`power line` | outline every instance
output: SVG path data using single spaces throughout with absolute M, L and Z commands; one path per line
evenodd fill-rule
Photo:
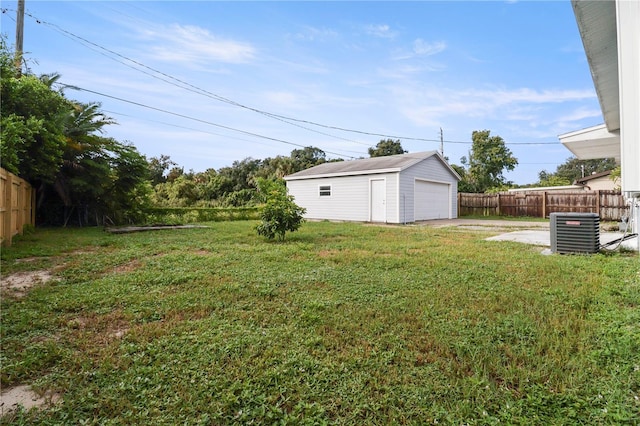
M 267 144 L 242 138 L 235 136 L 218 133 L 195 128 L 191 127 L 174 124 L 163 121 L 146 118 L 137 117 L 132 115 L 120 112 L 107 110 L 102 110 L 106 113 L 113 114 L 121 116 L 133 118 L 137 120 L 142 120 L 164 125 L 166 126 L 178 128 L 221 137 L 252 143 L 256 143 L 261 144 L 267 146 L 272 146 Z M 343 150 L 339 151 L 361 155 L 364 155 L 364 153 L 359 151 Z
M 75 86 L 56 83 L 56 84 L 65 88 L 86 92 L 109 98 L 141 107 L 172 115 L 194 121 L 221 128 L 268 140 L 304 148 L 306 148 L 306 146 L 296 143 L 255 133 L 211 122 L 197 118 L 151 106 L 137 102 L 91 90 Z M 335 152 L 323 150 L 324 152 L 342 157 L 354 159 L 357 157 L 342 154 Z
M 309 120 L 300 119 L 273 113 L 246 105 L 211 92 L 158 70 L 144 64 L 68 31 L 55 24 L 42 20 L 29 13 L 24 13 L 40 24 L 48 26 L 70 38 L 78 40 L 84 45 L 88 44 L 132 63 L 167 78 L 163 78 L 127 64 L 103 53 L 101 54 L 128 67 L 164 82 L 189 91 L 241 108 L 258 113 L 300 128 L 327 136 L 363 145 L 370 146 L 369 144 L 325 133 L 295 123 L 299 123 L 339 131 L 386 138 L 394 139 L 455 144 L 473 144 L 469 141 L 462 141 L 420 138 L 416 137 L 392 135 L 381 133 L 365 131 L 336 126 L 328 125 Z M 557 145 L 561 142 L 505 142 L 506 145 Z M 3 12 L 12 9 L 3 9 Z M 176 84 L 171 81 L 181 83 Z
M 151 67 L 91 41 L 83 37 L 66 30 L 55 24 L 40 20 L 31 14 L 26 14 L 38 23 L 49 26 L 66 37 L 76 41 L 94 51 L 106 57 L 134 70 L 169 84 L 191 92 L 209 97 L 224 103 L 249 110 L 306 130 L 345 141 L 363 145 L 370 146 L 370 144 L 341 137 L 305 127 L 299 124 L 293 123 L 287 120 L 298 121 L 302 121 L 274 114 L 244 105 L 206 90 Z M 158 74 L 162 77 L 148 72 L 117 59 L 95 49 L 95 47 L 132 63 L 138 66 Z

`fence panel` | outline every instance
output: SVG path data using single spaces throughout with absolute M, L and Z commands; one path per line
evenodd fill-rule
M 599 203 L 600 215 L 603 220 L 608 220 L 619 221 L 623 218 L 629 216 L 629 204 L 627 204 L 624 198 L 619 191 L 605 190 L 599 190 Z
M 4 245 L 11 245 L 12 237 L 23 232 L 24 225 L 35 225 L 35 192 L 28 182 L 9 172 L 4 169 L 0 169 L 0 242 Z
M 599 200 L 596 191 L 581 191 L 579 192 L 550 192 L 546 193 L 547 201 L 546 205 L 547 207 L 546 213 L 547 217 L 550 213 L 559 212 L 598 213 Z
M 497 194 L 458 193 L 458 211 L 459 216 L 475 215 L 484 216 L 496 215 L 501 216 L 524 217 L 549 217 L 550 213 L 557 212 L 576 212 L 597 213 L 603 221 L 619 221 L 628 214 L 628 207 L 620 191 L 599 190 L 597 191 L 549 191 L 505 192 Z
M 499 215 L 498 204 L 498 195 L 495 194 L 458 193 L 458 215 L 463 216 L 471 215 L 478 216 L 492 216 Z
M 501 193 L 499 196 L 499 201 L 500 215 L 507 216 L 520 217 L 524 216 L 531 217 L 542 217 L 542 202 L 543 198 L 541 193 Z

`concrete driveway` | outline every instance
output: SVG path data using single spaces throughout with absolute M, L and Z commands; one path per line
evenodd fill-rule
M 549 221 L 540 222 L 534 221 L 500 220 L 486 219 L 488 220 L 476 219 L 463 219 L 452 219 L 434 220 L 418 222 L 417 225 L 436 227 L 449 227 L 453 226 L 470 229 L 495 230 L 498 235 L 487 238 L 488 241 L 510 241 L 546 247 L 550 248 L 550 230 Z M 624 235 L 620 232 L 606 232 L 600 231 L 600 244 L 602 245 L 622 237 Z M 638 251 L 638 237 L 621 242 L 621 247 L 630 250 Z M 617 248 L 615 245 L 606 248 L 611 249 Z

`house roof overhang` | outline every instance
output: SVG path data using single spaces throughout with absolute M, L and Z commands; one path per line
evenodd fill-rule
M 609 131 L 614 131 L 620 129 L 620 112 L 618 54 L 616 8 L 616 1 L 588 0 L 572 0 L 572 5 L 592 76 L 606 126 Z
M 621 157 L 620 122 L 620 110 L 616 10 L 615 1 L 572 0 L 573 9 L 589 65 L 605 123 L 601 125 L 564 134 L 559 136 L 560 142 L 579 159 L 615 158 L 618 163 Z
M 638 117 L 640 113 L 640 2 L 624 0 L 601 1 L 595 0 L 572 0 L 572 4 L 605 123 L 606 130 L 592 127 L 593 132 L 579 131 L 563 135 L 559 138 L 577 157 L 582 159 L 612 157 L 617 159 L 621 165 L 621 189 L 627 196 L 640 198 L 640 121 Z
M 559 138 L 562 144 L 574 154 L 577 158 L 584 159 L 614 158 L 619 163 L 621 158 L 620 141 L 620 130 L 609 131 L 605 124 L 559 135 Z

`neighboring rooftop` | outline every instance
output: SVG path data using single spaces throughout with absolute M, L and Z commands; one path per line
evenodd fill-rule
M 611 175 L 609 174 L 613 171 L 609 170 L 607 171 L 596 173 L 594 173 L 590 175 L 582 177 L 583 178 L 576 179 L 575 183 L 578 184 L 583 185 L 589 181 L 595 179 L 607 176 Z

